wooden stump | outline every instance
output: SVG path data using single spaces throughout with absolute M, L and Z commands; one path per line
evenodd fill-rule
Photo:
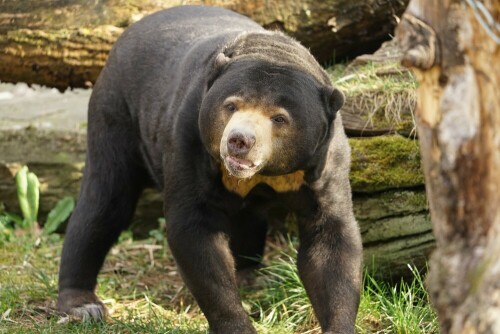
M 500 74 L 498 67 L 500 63 L 499 2 L 491 0 L 444 1 L 412 0 L 398 28 L 397 35 L 404 53 L 403 64 L 413 69 L 419 79 L 417 121 L 433 228 L 438 246 L 431 259 L 428 286 L 432 301 L 437 311 L 442 333 L 500 333 L 500 96 L 499 92 Z

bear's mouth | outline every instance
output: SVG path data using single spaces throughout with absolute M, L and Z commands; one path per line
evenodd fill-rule
M 254 169 L 258 166 L 253 163 L 253 162 L 249 160 L 241 159 L 231 156 L 227 156 L 226 161 L 233 169 L 238 170 L 249 170 Z
M 237 158 L 229 155 L 225 157 L 224 161 L 226 168 L 230 173 L 232 175 L 236 177 L 243 178 L 247 178 L 253 175 L 259 170 L 260 164 L 249 160 Z

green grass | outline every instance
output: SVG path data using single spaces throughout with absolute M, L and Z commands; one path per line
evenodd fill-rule
M 369 62 L 361 65 L 349 66 L 346 64 L 337 64 L 327 69 L 327 71 L 330 75 L 335 86 L 352 95 L 369 91 L 382 91 L 393 94 L 402 92 L 413 91 L 418 87 L 418 83 L 412 73 L 405 69 L 397 61 L 390 61 L 381 64 Z
M 55 302 L 57 295 L 57 273 L 62 243 L 60 236 L 54 235 L 37 240 L 29 235 L 19 235 L 0 246 L 0 333 L 203 333 L 207 333 L 207 323 L 192 297 L 182 283 L 165 241 L 158 237 L 139 241 L 132 240 L 130 233 L 125 233 L 118 244 L 113 248 L 99 277 L 98 293 L 110 312 L 108 322 L 99 324 L 73 322 L 59 316 L 55 310 Z M 243 303 L 251 316 L 259 333 L 320 333 L 319 327 L 296 271 L 294 246 L 283 237 L 272 238 L 265 261 L 268 265 L 261 270 L 253 287 L 242 288 Z M 370 274 L 365 275 L 363 292 L 357 324 L 357 333 L 438 333 L 435 317 L 428 303 L 421 276 L 416 272 L 414 280 L 409 283 L 401 283 L 394 287 L 387 283 L 375 281 Z
M 423 278 L 418 271 L 412 270 L 414 276 L 410 283 L 402 281 L 394 286 L 386 282 L 378 282 L 373 275 L 365 271 L 361 301 L 356 325 L 358 334 L 372 333 L 387 334 L 391 333 L 404 334 L 418 334 L 439 333 L 438 325 L 435 313 L 430 306 Z M 267 281 L 267 288 L 259 293 L 255 299 L 254 305 L 258 311 L 260 323 L 271 326 L 279 323 L 289 333 L 319 333 L 319 326 L 316 321 L 305 292 L 296 270 L 295 262 L 296 254 L 295 248 L 290 242 L 281 256 L 271 260 L 267 267 L 261 270 Z
M 411 282 L 400 281 L 395 287 L 383 282 L 378 282 L 369 274 L 365 275 L 361 306 L 358 318 L 358 328 L 360 333 L 373 333 L 363 328 L 359 323 L 369 319 L 375 319 L 378 324 L 377 333 L 399 333 L 397 334 L 439 333 L 438 325 L 435 313 L 430 307 L 427 293 L 424 286 L 423 278 L 416 270 L 412 269 L 414 276 Z
M 294 256 L 284 252 L 281 257 L 272 261 L 269 266 L 262 269 L 261 274 L 267 279 L 267 287 L 262 291 L 254 303 L 258 310 L 259 317 L 259 321 L 263 324 L 270 326 L 275 324 L 279 324 L 285 328 L 288 332 L 306 332 L 311 329 L 317 331 L 319 327 L 296 269 L 295 260 Z
M 57 235 L 42 238 L 38 247 L 36 240 L 28 236 L 20 236 L 4 244 L 0 250 L 0 333 L 155 333 L 159 332 L 174 333 L 206 333 L 206 323 L 198 309 L 193 305 L 193 299 L 185 290 L 180 279 L 175 270 L 172 258 L 156 240 L 132 241 L 127 233 L 120 243 L 114 247 L 99 277 L 98 293 L 112 315 L 106 324 L 80 323 L 73 322 L 58 324 L 62 320 L 55 310 L 55 301 L 57 297 L 57 274 L 62 241 Z

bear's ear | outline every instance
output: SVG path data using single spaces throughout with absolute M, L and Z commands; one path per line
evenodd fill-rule
M 344 104 L 345 99 L 344 95 L 341 91 L 336 88 L 329 86 L 325 86 L 323 89 L 323 94 L 325 103 L 326 105 L 328 119 L 332 122 L 335 118 L 337 112 Z
M 224 52 L 222 52 L 218 54 L 215 59 L 215 64 L 213 65 L 217 68 L 222 68 L 229 63 L 230 59 Z
M 220 52 L 214 59 L 212 68 L 207 81 L 207 85 L 206 90 L 208 91 L 213 84 L 215 80 L 219 77 L 225 67 L 230 61 L 230 57 L 227 56 L 224 52 Z

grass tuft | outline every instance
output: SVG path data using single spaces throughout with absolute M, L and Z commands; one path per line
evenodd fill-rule
M 416 91 L 418 83 L 411 72 L 403 68 L 395 61 L 390 61 L 382 64 L 368 62 L 362 65 L 354 66 L 347 66 L 343 64 L 338 64 L 326 70 L 332 78 L 333 84 L 344 92 L 347 98 L 344 109 L 365 119 L 367 127 L 377 126 L 382 127 L 395 127 L 394 130 L 411 136 L 415 135 L 415 126 L 414 111 L 416 107 Z
M 436 315 L 430 304 L 427 292 L 425 289 L 424 279 L 416 268 L 409 266 L 413 274 L 413 279 L 409 282 L 402 281 L 395 285 L 384 282 L 377 281 L 372 274 L 365 273 L 363 290 L 357 326 L 359 333 L 378 333 L 383 334 L 387 333 L 410 334 L 439 333 L 439 329 Z M 365 326 L 361 326 L 364 322 Z
M 421 334 L 440 333 L 435 313 L 430 305 L 423 278 L 415 268 L 410 267 L 414 275 L 412 280 L 408 283 L 403 281 L 395 285 L 384 282 L 377 281 L 371 273 L 365 271 L 360 305 L 356 327 L 358 333 L 363 334 L 371 333 L 386 334 L 392 333 L 405 334 Z M 261 275 L 265 278 L 267 285 L 265 289 L 255 301 L 254 306 L 258 311 L 259 322 L 267 326 L 281 326 L 289 333 L 321 333 L 320 329 L 315 317 L 304 288 L 300 280 L 296 266 L 296 249 L 290 241 L 287 250 L 281 253 L 279 257 L 272 259 L 267 267 L 261 270 Z
M 276 326 L 278 324 L 290 332 L 308 332 L 311 328 L 319 330 L 318 324 L 315 318 L 313 310 L 308 299 L 296 268 L 296 251 L 291 244 L 288 252 L 282 252 L 280 257 L 273 260 L 267 266 L 260 270 L 260 274 L 266 282 L 266 286 L 265 290 L 261 292 L 259 297 L 254 303 L 258 310 L 259 317 L 259 322 L 268 326 Z

